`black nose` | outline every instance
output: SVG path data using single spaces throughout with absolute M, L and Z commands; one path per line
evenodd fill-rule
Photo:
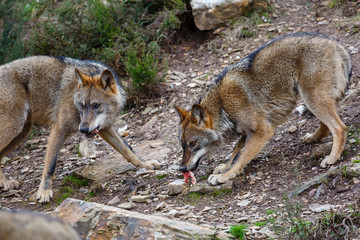
M 87 127 L 80 127 L 80 132 L 83 133 L 88 133 L 89 132 L 89 128 Z
M 187 172 L 187 167 L 183 165 L 180 165 L 179 167 L 179 171 L 183 172 Z

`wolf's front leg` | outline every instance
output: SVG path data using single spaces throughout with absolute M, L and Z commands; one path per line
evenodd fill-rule
M 270 140 L 274 133 L 274 128 L 269 127 L 265 130 L 262 129 L 252 133 L 248 138 L 242 151 L 240 157 L 234 159 L 232 163 L 232 167 L 227 171 L 221 174 L 212 174 L 208 179 L 209 185 L 215 185 L 222 184 L 234 178 L 239 174 L 240 174 L 244 167 L 249 162 L 255 157 L 257 153 L 261 151 L 268 141 Z
M 99 132 L 100 136 L 114 148 L 120 153 L 123 155 L 126 160 L 130 162 L 134 165 L 138 167 L 143 167 L 150 170 L 155 169 L 159 169 L 161 166 L 159 162 L 155 160 L 150 161 L 146 161 L 136 155 L 132 149 L 118 134 L 112 127 L 105 129 L 101 129 Z
M 221 164 L 214 170 L 214 174 L 218 174 L 223 173 L 227 171 L 235 164 L 239 157 L 240 151 L 243 147 L 245 143 L 246 139 L 246 135 L 242 133 L 241 137 L 234 148 L 229 161 L 225 166 L 225 164 Z
M 52 186 L 53 176 L 54 174 L 58 156 L 58 153 L 62 145 L 68 134 L 68 130 L 64 129 L 58 125 L 55 125 L 50 132 L 45 159 L 45 164 L 40 185 L 38 190 L 36 196 L 40 203 L 46 203 L 51 201 L 49 200 L 53 197 Z

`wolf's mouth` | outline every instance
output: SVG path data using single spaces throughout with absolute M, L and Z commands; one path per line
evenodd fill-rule
M 92 131 L 88 133 L 86 133 L 86 136 L 90 138 L 91 138 L 95 137 L 98 132 L 99 127 L 96 128 Z

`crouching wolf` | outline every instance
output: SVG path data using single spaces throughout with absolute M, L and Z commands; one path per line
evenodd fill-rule
M 303 139 L 307 143 L 317 142 L 331 133 L 333 137 L 332 152 L 321 161 L 321 168 L 336 163 L 340 158 L 346 140 L 347 128 L 337 114 L 337 102 L 343 95 L 347 88 L 351 74 L 351 62 L 350 57 L 346 50 L 337 42 L 322 35 L 313 33 L 298 33 L 277 38 L 271 41 L 240 61 L 226 68 L 217 78 L 214 83 L 207 91 L 204 97 L 188 111 L 176 106 L 181 121 L 180 126 L 180 138 L 183 151 L 183 155 L 179 170 L 184 172 L 184 176 L 197 167 L 202 156 L 221 144 L 232 131 L 240 137 L 234 149 L 229 162 L 216 168 L 213 174 L 209 177 L 208 182 L 213 185 L 221 184 L 233 178 L 240 173 L 246 164 L 251 161 L 273 136 L 277 126 L 285 121 L 286 116 L 290 114 L 295 105 L 298 98 L 302 98 L 308 108 L 320 121 L 320 125 L 313 134 L 307 133 Z
M 65 223 L 52 217 L 47 215 L 29 212 L 21 211 L 10 211 L 0 210 L 0 239 L 3 240 L 56 240 L 54 239 L 63 240 L 80 240 L 79 236 L 72 227 Z
M 62 57 L 36 56 L 13 61 L 0 67 L 0 160 L 24 140 L 29 134 L 34 124 L 51 126 L 45 159 L 45 165 L 37 195 L 37 199 L 42 203 L 49 202 L 52 195 L 51 185 L 59 151 L 64 141 L 69 134 L 78 130 L 90 136 L 99 133 L 101 137 L 119 152 L 130 162 L 136 166 L 150 169 L 159 168 L 160 164 L 156 161 L 144 161 L 135 154 L 130 147 L 117 133 L 112 127 L 115 118 L 125 103 L 125 93 L 120 84 L 118 79 L 113 71 L 103 64 L 91 61 L 82 61 L 70 58 Z M 7 180 L 0 168 L 0 187 L 6 190 L 18 187 L 19 183 L 14 180 Z

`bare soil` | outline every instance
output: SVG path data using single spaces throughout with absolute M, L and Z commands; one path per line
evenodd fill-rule
M 125 138 L 133 146 L 155 139 L 162 139 L 173 151 L 162 163 L 162 170 L 176 167 L 181 159 L 181 147 L 177 139 L 179 119 L 173 107 L 173 103 L 187 109 L 204 93 L 206 82 L 210 82 L 225 66 L 250 53 L 274 37 L 301 31 L 318 32 L 338 40 L 350 53 L 353 48 L 360 48 L 360 11 L 360 1 L 348 1 L 339 7 L 329 8 L 325 1 L 310 1 L 298 0 L 288 1 L 272 0 L 273 11 L 270 15 L 270 22 L 262 22 L 253 29 L 255 36 L 248 38 L 237 37 L 237 25 L 229 26 L 204 44 L 193 44 L 198 40 L 192 36 L 193 41 L 180 41 L 169 49 L 169 75 L 176 75 L 176 71 L 183 73 L 188 77 L 178 85 L 170 78 L 161 84 L 162 96 L 154 100 L 143 100 L 144 105 L 127 111 L 123 118 L 127 123 L 131 134 Z M 332 136 L 327 137 L 319 144 L 306 144 L 300 139 L 308 132 L 313 132 L 320 122 L 310 114 L 301 115 L 294 113 L 285 123 L 278 128 L 275 136 L 254 160 L 246 166 L 243 173 L 234 180 L 232 192 L 223 192 L 200 196 L 195 196 L 185 192 L 176 196 L 170 196 L 164 200 L 136 204 L 135 211 L 150 214 L 157 212 L 156 207 L 160 201 L 164 201 L 172 208 L 190 205 L 191 212 L 201 217 L 192 217 L 180 216 L 179 219 L 212 226 L 226 226 L 238 223 L 239 219 L 250 216 L 250 219 L 261 219 L 267 209 L 282 207 L 282 197 L 297 186 L 328 170 L 320 168 L 321 159 L 327 153 L 313 154 L 317 148 L 332 141 Z M 54 200 L 44 205 L 36 203 L 32 198 L 40 182 L 48 133 L 48 129 L 40 128 L 41 134 L 33 137 L 30 142 L 24 143 L 8 156 L 11 160 L 2 166 L 6 175 L 21 182 L 21 187 L 8 197 L 4 197 L 5 192 L 0 191 L 0 208 L 23 209 L 45 212 L 55 209 L 60 203 Z M 93 196 L 88 194 L 91 186 L 76 188 L 71 197 L 105 204 L 116 196 L 120 197 L 120 202 L 127 202 L 134 189 L 141 190 L 149 190 L 154 196 L 168 192 L 168 183 L 182 177 L 182 173 L 168 174 L 159 179 L 155 177 L 135 177 L 134 172 L 127 172 L 108 181 L 104 188 Z M 348 94 L 354 93 L 340 104 L 339 111 L 341 117 L 349 129 L 348 141 L 355 139 L 354 143 L 347 143 L 342 159 L 335 166 L 350 162 L 359 155 L 360 143 L 360 94 L 358 90 L 360 76 L 359 67 L 360 53 L 355 51 L 352 55 L 353 73 Z M 308 190 L 297 196 L 305 205 L 313 203 L 347 206 L 360 199 L 360 186 L 358 179 L 337 174 L 324 184 L 322 191 L 317 200 Z M 79 133 L 68 138 L 60 154 L 54 182 L 55 199 L 62 195 L 61 190 L 64 186 L 62 179 L 66 176 L 90 163 L 91 159 L 77 161 L 71 160 L 78 155 L 76 146 L 86 138 Z M 204 182 L 218 164 L 225 162 L 225 157 L 231 153 L 232 144 L 218 150 L 218 154 L 202 161 L 195 174 L 199 182 Z M 135 134 L 154 116 L 140 114 L 148 106 L 157 107 L 158 120 L 151 130 L 142 135 Z M 103 151 L 102 155 L 96 157 L 96 161 L 101 161 L 102 156 L 115 151 L 98 136 L 95 140 L 99 150 Z M 249 193 L 251 202 L 248 206 L 240 207 L 236 203 Z M 205 84 L 188 87 L 195 77 Z M 298 129 L 291 134 L 287 129 L 295 125 Z M 209 212 L 203 212 L 204 206 L 212 208 Z M 315 213 L 309 212 L 310 216 L 316 217 Z

